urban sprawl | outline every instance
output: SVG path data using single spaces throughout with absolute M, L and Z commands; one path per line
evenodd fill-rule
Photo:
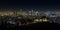
M 0 23 L 3 24 L 7 23 L 8 24 L 19 25 L 19 26 L 22 25 L 26 25 L 35 23 L 42 22 L 48 22 L 52 23 L 52 22 L 56 23 L 60 23 L 60 11 L 41 11 L 35 10 L 37 11 L 33 10 L 23 11 L 24 10 L 15 11 L 11 11 L 7 10 L 9 11 L 0 11 L 0 20 L 1 22 Z

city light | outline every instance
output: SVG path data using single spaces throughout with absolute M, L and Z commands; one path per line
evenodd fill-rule
M 58 13 L 56 12 L 55 13 L 51 13 L 52 12 L 46 11 L 45 12 L 44 11 L 42 12 L 42 11 L 34 11 L 33 9 L 32 11 L 3 11 L 3 12 L 2 11 L 0 12 L 0 16 L 2 16 L 1 19 L 3 19 L 9 22 L 10 24 L 16 24 L 16 23 L 20 25 L 25 25 L 26 24 L 26 25 L 33 24 L 33 23 L 48 22 L 48 21 L 51 22 L 51 20 L 50 19 L 47 19 L 47 17 L 49 18 L 52 18 L 52 17 L 58 17 Z M 47 16 L 45 18 L 42 18 L 43 16 Z M 19 22 L 16 22 L 16 21 L 19 21 Z M 6 19 L 5 16 L 7 17 Z M 9 18 L 10 16 L 11 18 Z M 7 19 L 8 17 L 9 19 Z M 11 20 L 11 21 L 10 21 Z M 54 21 L 54 20 L 53 20 Z M 9 21 L 10 21 L 10 22 Z

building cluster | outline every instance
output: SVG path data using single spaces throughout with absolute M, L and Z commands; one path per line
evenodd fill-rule
M 0 11 L 0 16 L 21 16 L 19 15 L 24 16 L 45 16 L 43 15 L 47 16 L 51 14 L 57 14 L 55 15 L 60 16 L 60 11 L 35 11 L 33 10 L 29 11 L 25 11 L 22 10 L 18 11 Z

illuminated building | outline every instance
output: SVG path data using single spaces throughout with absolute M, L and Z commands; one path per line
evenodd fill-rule
M 43 18 L 43 20 L 42 18 L 43 22 L 47 22 L 48 21 L 47 18 Z
M 30 12 L 29 10 L 28 15 L 31 15 L 31 11 Z
M 35 15 L 38 15 L 39 12 L 37 11 L 36 10 Z

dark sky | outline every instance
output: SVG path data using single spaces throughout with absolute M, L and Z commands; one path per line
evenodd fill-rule
M 41 8 L 44 9 L 42 8 L 47 9 L 51 9 L 55 8 L 59 9 L 60 7 L 60 1 L 56 0 L 1 0 L 0 3 L 0 7 L 2 7 L 7 8 L 5 7 L 10 8 L 8 7 L 15 8 Z

